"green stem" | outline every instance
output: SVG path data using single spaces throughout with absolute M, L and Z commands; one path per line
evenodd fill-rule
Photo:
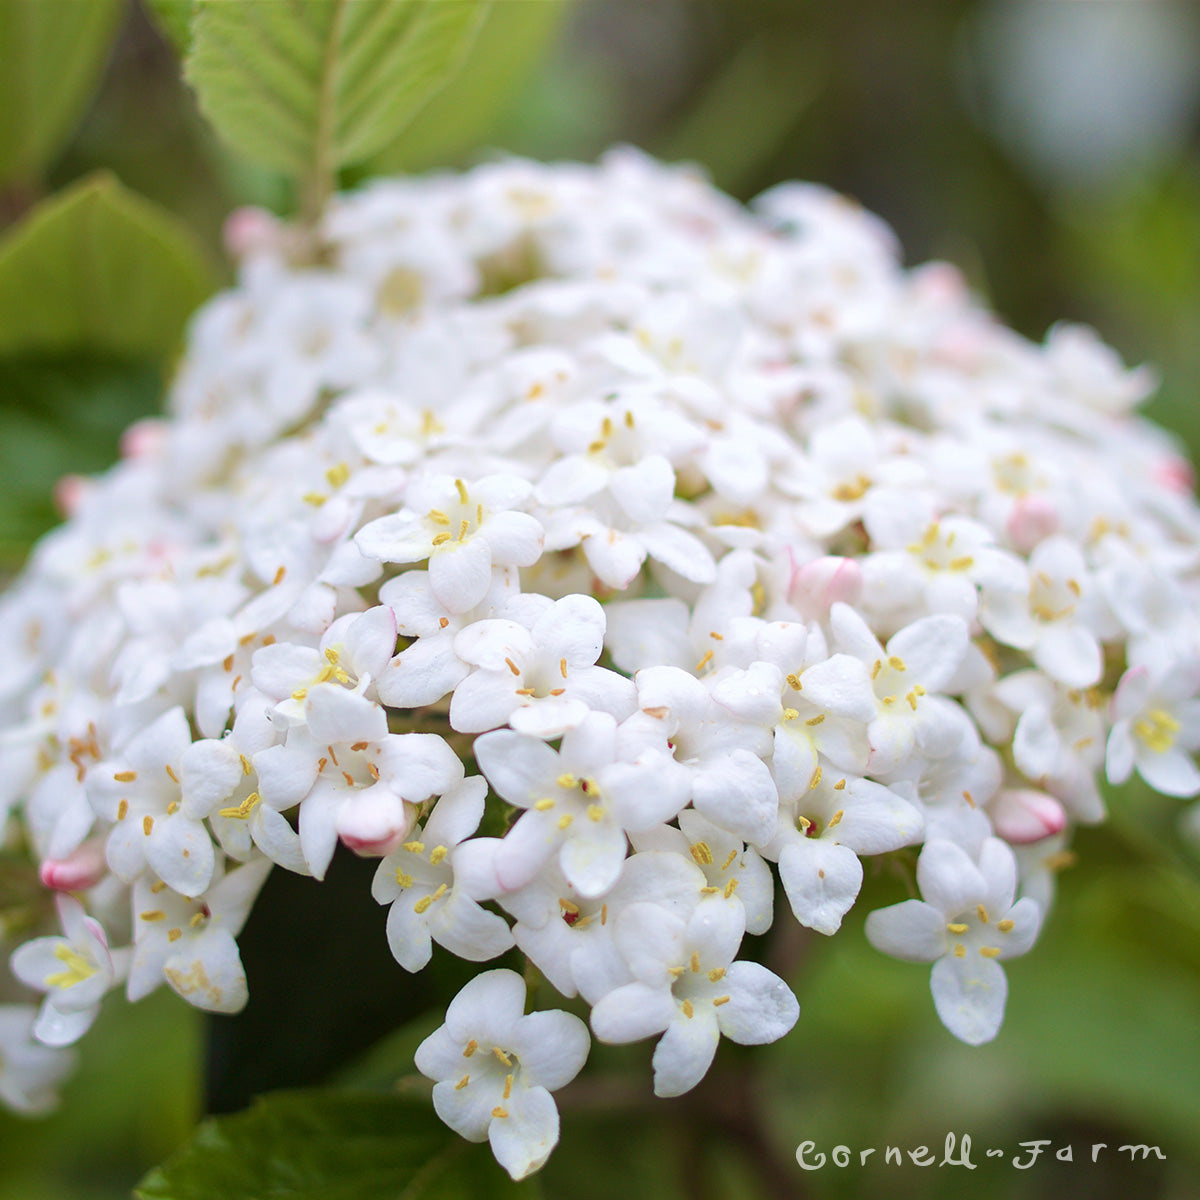
M 313 148 L 313 162 L 303 190 L 302 216 L 304 223 L 311 231 L 319 221 L 336 185 L 336 168 L 334 138 L 336 123 L 336 90 L 342 32 L 347 0 L 335 0 L 332 12 L 322 71 Z

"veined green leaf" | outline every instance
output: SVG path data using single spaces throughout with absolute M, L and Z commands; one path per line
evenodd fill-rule
M 190 44 L 191 33 L 190 28 L 196 0 L 143 0 L 159 29 L 181 55 L 186 53 Z
M 443 89 L 423 110 L 420 119 L 368 161 L 367 168 L 375 174 L 418 170 L 436 165 L 485 143 L 537 68 L 569 10 L 571 0 L 501 0 L 491 5 L 452 88 Z
M 122 0 L 88 0 L 68 6 L 46 0 L 0 0 L 0 160 L 0 181 L 25 182 L 36 180 L 73 130 L 96 87 L 117 30 L 122 11 Z
M 360 161 L 387 145 L 458 68 L 487 9 L 487 0 L 275 0 L 271 3 L 238 4 L 220 0 L 197 0 L 186 74 L 196 91 L 202 112 L 236 149 L 278 170 L 309 177 L 329 175 L 342 165 Z
M 471 1146 L 443 1125 L 426 1102 L 383 1094 L 312 1090 L 268 1093 L 246 1111 L 204 1122 L 188 1145 L 141 1181 L 135 1193 L 142 1200 L 210 1200 L 217 1196 L 249 1200 L 403 1200 L 531 1200 L 539 1194 L 536 1182 L 513 1183 L 484 1146 Z
M 0 355 L 89 350 L 133 358 L 157 358 L 169 353 L 177 346 L 187 318 L 214 288 L 210 269 L 188 232 L 170 214 L 122 187 L 114 177 L 101 171 L 37 206 L 0 243 Z

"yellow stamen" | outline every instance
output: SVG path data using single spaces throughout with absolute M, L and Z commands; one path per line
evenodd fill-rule
M 137 772 L 132 770 L 128 770 L 115 773 L 113 777 L 115 781 L 124 783 L 136 780 L 137 776 Z
M 455 1085 L 455 1090 L 461 1090 L 469 1085 L 470 1078 L 469 1074 L 465 1074 Z
M 493 1046 L 493 1053 L 499 1062 L 506 1067 L 512 1066 L 512 1061 L 508 1054 L 499 1047 Z
M 998 947 L 984 946 L 980 948 L 979 953 L 983 956 L 989 958 L 995 958 L 999 956 L 1001 951 Z
M 681 1008 L 686 1018 L 691 1019 L 694 1015 L 694 1009 L 692 1003 L 688 1000 L 685 999 L 681 1004 Z
M 418 914 L 423 914 L 437 900 L 448 890 L 448 885 L 442 882 L 434 892 L 425 896 L 418 900 L 414 906 L 414 911 Z
M 1009 933 L 1014 927 L 1014 921 L 1008 918 L 1005 918 L 997 923 L 997 929 L 1003 933 Z
M 711 864 L 714 860 L 712 852 L 707 843 L 703 841 L 698 841 L 691 844 L 689 848 L 691 855 L 698 865 L 702 866 Z
M 731 999 L 731 995 L 725 995 L 714 998 L 712 1002 L 714 1006 L 720 1006 L 729 1003 Z
M 65 943 L 61 943 L 54 949 L 54 956 L 65 965 L 66 970 L 46 977 L 45 982 L 46 986 L 64 989 L 72 987 L 95 975 L 98 969 Z
M 463 1057 L 469 1058 L 475 1053 L 478 1048 L 478 1042 L 474 1039 L 470 1039 L 463 1050 Z
M 954 934 L 962 934 L 968 931 L 969 926 L 965 923 L 951 923 L 947 925 L 947 929 Z
M 981 923 L 988 923 L 989 917 L 987 910 L 983 904 L 979 904 L 977 907 L 977 914 Z

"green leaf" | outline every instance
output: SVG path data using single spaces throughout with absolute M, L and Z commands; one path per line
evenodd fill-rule
M 187 53 L 191 38 L 191 22 L 195 8 L 195 0 L 143 0 L 160 31 L 180 55 Z
M 524 85 L 528 83 L 563 23 L 572 0 L 503 0 L 492 5 L 464 60 L 454 87 L 442 90 L 423 110 L 419 119 L 367 163 L 369 173 L 378 174 L 418 170 L 443 163 L 486 142 L 498 128 Z
M 165 211 L 124 188 L 110 175 L 101 171 L 39 205 L 0 242 L 0 355 L 88 350 L 132 358 L 162 357 L 176 348 L 188 317 L 213 289 L 211 271 L 187 230 Z
M 196 0 L 192 47 L 184 69 L 205 116 L 236 149 L 278 170 L 321 180 L 343 165 L 363 160 L 393 140 L 458 67 L 486 11 L 486 0 L 282 0 L 268 4 L 235 4 L 220 0 Z
M 493 1159 L 487 1147 L 467 1144 L 438 1120 L 427 1102 L 382 1094 L 310 1090 L 269 1093 L 244 1112 L 204 1122 L 188 1145 L 141 1181 L 135 1193 L 142 1200 L 211 1200 L 215 1197 L 235 1197 L 239 1200 L 365 1200 L 530 1200 L 538 1194 L 536 1182 L 513 1183 Z
M 59 359 L 18 358 L 0 360 L 0 481 L 0 571 L 17 565 L 32 543 L 60 519 L 51 499 L 52 485 L 65 474 L 86 474 L 106 469 L 116 458 L 121 431 L 133 421 L 158 413 L 162 392 L 162 374 L 158 364 L 76 357 Z
M 72 132 L 98 83 L 122 14 L 123 0 L 88 0 L 71 4 L 67 13 L 62 4 L 41 0 L 0 0 L 0 152 L 0 181 L 26 183 L 35 181 Z

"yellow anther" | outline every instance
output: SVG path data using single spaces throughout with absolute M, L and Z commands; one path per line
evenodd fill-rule
M 140 919 L 149 922 L 155 922 L 166 918 L 165 912 L 161 910 L 151 910 L 140 913 Z
M 414 906 L 414 911 L 418 914 L 423 914 L 437 900 L 448 890 L 448 885 L 442 882 L 434 892 L 425 896 L 418 900 Z
M 431 853 L 429 861 L 432 865 L 436 865 L 443 861 L 447 856 L 449 851 L 447 847 L 443 845 L 437 845 Z
M 1006 918 L 998 922 L 996 928 L 1003 933 L 1009 933 L 1014 927 L 1014 920 Z
M 961 556 L 950 560 L 949 567 L 953 570 L 966 570 L 973 566 L 975 559 L 971 556 Z
M 606 442 L 600 438 L 589 443 L 587 448 L 589 453 L 598 453 L 605 448 Z
M 608 912 L 607 904 L 602 904 L 600 916 L 601 924 L 602 926 L 606 925 Z
M 808 786 L 809 790 L 815 790 L 819 785 L 823 776 L 823 768 L 818 764 L 814 769 L 810 778 Z
M 871 676 L 873 680 L 877 677 L 881 670 L 883 665 L 881 660 L 877 659 L 872 666 Z
M 169 942 L 176 942 L 182 935 L 182 930 L 176 927 L 168 930 L 167 936 Z
M 329 468 L 324 474 L 330 486 L 336 489 L 341 487 L 349 478 L 351 473 L 348 465 L 344 462 L 340 462 Z
M 502 1097 L 503 1099 L 508 1100 L 511 1096 L 513 1085 L 513 1075 L 508 1073 L 505 1077 L 505 1082 Z
M 450 525 L 450 520 L 447 514 L 441 510 L 431 509 L 428 514 L 428 518 L 438 525 Z
M 802 690 L 802 684 L 798 674 L 792 673 L 786 676 L 786 681 L 790 688 L 797 691 Z
M 567 790 L 571 790 L 578 786 L 578 782 L 575 776 L 570 773 L 562 773 L 557 777 L 556 782 L 559 787 Z
M 1162 709 L 1153 709 L 1143 718 L 1134 723 L 1133 732 L 1149 749 L 1157 753 L 1164 753 L 1174 745 L 1176 735 L 1180 728 L 1180 722 L 1170 713 Z
M 432 546 L 440 546 L 452 540 L 452 535 L 446 531 L 442 531 L 434 536 L 432 539 Z
M 825 714 L 819 714 L 806 720 L 806 725 L 812 727 L 822 724 L 826 718 Z
M 272 581 L 273 586 L 277 586 L 282 582 L 286 575 L 286 566 L 281 565 L 276 571 Z
M 714 640 L 719 641 L 723 641 L 724 639 L 723 635 L 716 631 L 709 631 L 709 637 Z
M 926 695 L 926 689 L 922 685 L 916 684 L 911 691 L 918 696 L 922 696 Z
M 418 854 L 422 854 L 425 848 L 425 844 L 418 840 L 414 840 L 403 843 L 402 848 L 409 853 Z
M 547 811 L 554 807 L 555 801 L 551 798 L 541 798 L 534 803 L 533 807 L 538 811 Z
M 47 976 L 44 981 L 46 986 L 64 989 L 75 986 L 94 975 L 98 969 L 65 943 L 61 943 L 55 947 L 54 957 L 64 964 L 66 970 Z
M 515 694 L 525 696 L 536 696 L 536 689 L 531 687 L 530 687 L 516 689 Z
M 967 932 L 969 927 L 967 923 L 949 923 L 947 926 L 947 930 L 955 934 L 962 934 Z
M 157 880 L 150 888 L 151 893 L 156 895 L 167 889 L 167 884 L 161 880 Z
M 731 878 L 727 883 L 724 892 L 724 897 L 727 899 L 733 895 L 737 888 L 739 882 L 737 878 Z
M 707 843 L 703 841 L 698 841 L 691 844 L 689 848 L 691 855 L 698 865 L 702 866 L 711 864 L 714 860 L 711 849 Z
M 736 858 L 738 853 L 736 849 L 734 849 L 729 852 L 720 869 L 722 872 L 726 871 Z
M 698 973 L 700 969 L 700 962 L 698 952 L 693 952 L 691 956 L 689 965 L 692 973 Z
M 303 494 L 302 501 L 314 507 L 320 507 L 327 502 L 328 497 L 322 493 L 310 491 Z
M 470 1039 L 467 1043 L 462 1053 L 464 1058 L 469 1058 L 475 1053 L 478 1048 L 479 1042 L 474 1039 Z
M 465 519 L 461 519 L 457 539 L 457 540 L 461 542 L 465 541 L 470 527 L 470 522 Z
M 632 411 L 626 410 L 624 417 L 624 423 L 626 427 L 631 429 L 635 427 L 635 419 Z
M 989 946 L 981 946 L 978 952 L 983 956 L 989 958 L 995 958 L 999 956 L 1001 952 L 1000 948 Z
M 573 820 L 573 814 L 564 814 L 559 818 L 558 825 L 559 830 L 565 830 L 569 827 Z
M 1066 585 L 1069 591 L 1077 598 L 1080 598 L 1082 590 L 1080 584 L 1073 578 L 1066 579 Z
M 797 817 L 797 828 L 802 832 L 807 833 L 808 830 L 813 827 L 814 822 L 805 816 L 801 815 Z
M 686 999 L 682 1001 L 681 1008 L 685 1017 L 691 1019 L 694 1015 L 694 1009 L 691 1001 Z
M 152 831 L 154 823 L 154 817 L 147 815 L 143 817 L 142 826 L 144 835 L 149 836 Z
M 918 706 L 918 697 L 915 691 L 909 691 L 905 698 L 914 712 Z
M 707 886 L 700 889 L 700 895 L 714 895 L 720 893 L 722 889 L 714 886 Z
M 503 1066 L 508 1067 L 512 1066 L 512 1061 L 508 1054 L 499 1047 L 493 1046 L 492 1051 L 494 1055 Z
M 173 782 L 177 784 L 179 783 L 179 779 L 176 773 L 168 763 L 164 768 L 166 774 Z
M 122 820 L 127 816 L 129 808 L 129 803 L 127 799 L 121 799 L 118 806 L 117 813 L 117 819 Z
M 560 658 L 559 668 L 562 678 L 566 679 L 568 676 L 567 661 L 565 657 Z
M 976 804 L 970 790 L 964 790 L 962 794 L 964 800 L 965 800 L 969 807 L 975 808 Z
M 714 1006 L 720 1006 L 729 1003 L 731 999 L 731 995 L 725 995 L 714 998 L 712 1002 Z
M 401 888 L 406 889 L 412 886 L 413 882 L 413 877 L 401 869 L 397 868 L 395 875 L 396 882 Z
M 892 655 L 887 660 L 889 666 L 898 671 L 906 671 L 906 665 L 903 659 L 896 655 Z
M 844 815 L 844 810 L 838 810 L 830 819 L 826 827 L 827 829 L 831 829 L 839 824 Z
M 966 950 L 964 944 L 960 943 L 956 943 L 953 953 L 955 957 L 961 958 L 965 957 Z
M 897 698 L 895 695 L 890 695 L 883 697 L 882 702 L 885 705 L 890 705 L 894 704 Z
M 793 708 L 784 708 L 782 715 L 782 721 L 787 722 L 797 719 L 799 715 L 799 711 Z
M 455 486 L 459 496 L 460 502 L 465 505 L 469 502 L 469 493 L 463 480 L 460 478 L 455 480 Z
M 983 923 L 989 923 L 989 916 L 987 910 L 982 903 L 977 906 L 977 913 L 979 920 Z
M 695 669 L 697 672 L 701 670 L 711 661 L 714 656 L 713 649 L 708 649 L 696 665 Z
M 219 810 L 219 816 L 234 819 L 247 819 L 260 801 L 260 795 L 256 792 L 252 792 L 238 805 Z
M 686 967 L 681 966 L 668 968 L 668 972 L 674 980 L 678 978 L 686 972 Z
M 572 915 L 578 915 L 580 911 L 579 906 L 569 899 L 560 897 L 558 903 L 563 912 Z
M 493 1118 L 503 1119 L 508 1117 L 508 1111 L 501 1106 L 497 1106 L 492 1109 L 491 1114 Z
M 465 1074 L 455 1085 L 455 1090 L 461 1090 L 469 1085 L 470 1078 L 469 1074 Z
M 833 784 L 834 790 L 844 790 L 846 786 L 846 779 L 843 777 Z
M 115 781 L 123 783 L 135 781 L 137 777 L 137 772 L 133 770 L 128 770 L 115 773 L 113 777 Z
M 244 776 L 251 774 L 253 769 L 250 760 L 245 755 L 241 755 L 240 760 Z
M 519 676 L 521 673 L 520 669 L 511 658 L 507 657 L 504 660 L 510 671 L 515 676 Z
M 308 688 L 301 688 L 291 692 L 291 698 L 298 702 L 302 702 L 306 697 L 308 693 Z
M 587 815 L 590 820 L 594 822 L 598 822 L 604 817 L 604 811 L 603 807 L 597 804 L 588 805 L 587 811 Z
M 197 928 L 204 923 L 207 918 L 205 912 L 195 912 L 189 920 L 189 926 L 193 928 Z
M 713 968 L 708 971 L 708 978 L 710 982 L 716 982 L 723 978 L 726 972 L 724 968 Z

